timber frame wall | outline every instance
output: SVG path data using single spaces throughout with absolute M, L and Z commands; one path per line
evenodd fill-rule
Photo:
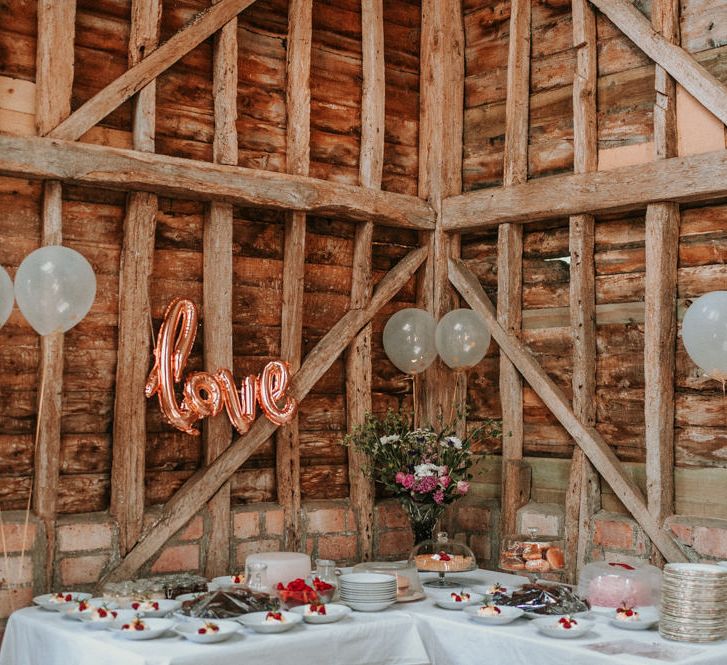
M 727 87 L 679 44 L 678 7 L 665 0 L 653 0 L 651 22 L 626 0 L 573 0 L 569 52 L 575 55 L 572 89 L 572 174 L 532 179 L 530 111 L 533 101 L 534 13 L 529 0 L 513 0 L 505 22 L 504 143 L 501 158 L 502 183 L 468 180 L 471 133 L 467 69 L 474 66 L 466 41 L 488 20 L 472 19 L 478 10 L 470 1 L 424 0 L 421 4 L 416 192 L 386 172 L 394 130 L 387 122 L 384 1 L 361 0 L 361 94 L 357 172 L 335 183 L 312 158 L 312 107 L 325 108 L 315 96 L 312 56 L 314 5 L 310 0 L 293 0 L 285 7 L 284 158 L 275 171 L 240 163 L 242 141 L 236 83 L 244 66 L 237 23 L 264 0 L 218 0 L 169 30 L 161 0 L 132 0 L 126 69 L 79 102 L 74 96 L 76 1 L 38 0 L 34 135 L 0 135 L 0 175 L 42 183 L 42 244 L 63 242 L 64 189 L 92 188 L 126 193 L 118 284 L 118 333 L 109 509 L 118 527 L 118 556 L 104 572 L 104 579 L 125 579 L 137 572 L 207 504 L 209 535 L 206 574 L 220 574 L 229 570 L 230 499 L 240 467 L 265 445 L 275 452 L 274 493 L 283 511 L 285 547 L 305 548 L 301 523 L 301 432 L 299 420 L 280 430 L 260 419 L 244 437 L 235 438 L 221 418 L 204 427 L 203 467 L 177 478 L 160 511 L 145 512 L 148 411 L 142 394 L 151 348 L 147 321 L 158 319 L 159 303 L 149 302 L 157 225 L 165 212 L 159 197 L 193 202 L 203 219 L 203 348 L 196 361 L 208 368 L 234 365 L 235 209 L 258 209 L 280 221 L 283 233 L 279 342 L 271 346 L 294 370 L 292 393 L 302 401 L 340 358 L 345 362 L 346 427 L 354 427 L 372 407 L 373 320 L 391 312 L 389 301 L 416 281 L 416 301 L 439 317 L 463 299 L 487 318 L 501 352 L 498 376 L 503 421 L 501 531 L 515 531 L 518 510 L 532 496 L 533 468 L 525 459 L 528 395 L 541 400 L 576 445 L 569 471 L 565 528 L 572 574 L 586 560 L 591 518 L 601 505 L 600 474 L 667 560 L 682 560 L 686 554 L 663 524 L 674 512 L 674 434 L 679 226 L 681 208 L 727 198 L 727 150 L 718 151 L 681 157 L 677 143 L 677 84 L 723 123 L 727 120 Z M 629 215 L 645 213 L 644 392 L 645 494 L 626 469 L 596 423 L 597 285 L 594 251 L 599 216 Z M 654 161 L 604 170 L 599 148 L 596 9 L 655 62 L 653 124 Z M 568 224 L 570 310 L 560 325 L 572 330 L 572 385 L 564 394 L 525 345 L 524 261 L 529 223 L 546 230 Z M 213 38 L 210 112 L 213 119 L 211 160 L 157 153 L 161 76 Z M 62 336 L 42 340 L 37 371 L 48 385 L 33 464 L 34 510 L 45 528 L 45 586 L 52 585 L 62 459 L 64 344 Z M 313 340 L 306 340 L 304 307 L 308 232 L 324 218 L 353 223 L 350 300 Z M 362 460 L 349 453 L 347 482 L 358 535 L 357 558 L 374 556 L 374 493 L 360 472 Z M 467 389 L 438 363 L 414 384 L 425 423 L 464 399 Z M 497 309 L 490 302 L 469 248 L 496 228 Z M 386 228 L 406 236 L 388 270 L 374 270 L 373 243 L 394 245 Z M 120 138 L 98 123 L 127 108 L 131 133 L 121 148 L 109 145 Z M 248 314 L 247 325 L 261 322 Z

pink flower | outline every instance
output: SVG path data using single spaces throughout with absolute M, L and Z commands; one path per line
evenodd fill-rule
M 402 472 L 397 472 L 395 476 L 395 482 L 399 484 L 404 485 L 404 481 L 406 477 L 406 474 Z
M 439 483 L 442 488 L 445 489 L 449 486 L 451 482 L 451 478 L 447 475 L 443 476 L 439 478 Z
M 457 484 L 456 488 L 459 494 L 463 495 L 467 493 L 468 492 L 470 488 L 470 484 L 466 481 L 458 481 Z
M 444 500 L 444 492 L 441 490 L 437 490 L 433 495 L 433 499 L 435 503 L 440 504 L 442 504 Z
M 403 482 L 401 483 L 406 489 L 410 489 L 414 486 L 415 478 L 413 474 L 405 474 L 404 477 Z
M 437 486 L 437 478 L 433 476 L 426 476 L 426 477 L 419 479 L 414 486 L 415 491 L 423 494 L 431 492 L 435 490 Z

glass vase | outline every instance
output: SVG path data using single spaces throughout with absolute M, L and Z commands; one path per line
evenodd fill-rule
M 414 546 L 433 538 L 435 527 L 437 522 L 444 511 L 446 506 L 430 502 L 417 502 L 409 497 L 400 497 L 401 504 L 409 519 L 414 536 Z

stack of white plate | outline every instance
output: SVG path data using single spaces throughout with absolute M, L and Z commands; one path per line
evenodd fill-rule
M 689 642 L 710 642 L 727 638 L 727 568 L 716 565 L 706 564 L 677 563 L 665 565 L 662 582 L 661 616 L 659 622 L 660 635 L 668 639 Z
M 397 582 L 395 576 L 375 573 L 351 573 L 353 574 L 342 575 L 339 579 L 340 584 L 339 588 L 341 600 L 355 610 L 373 612 L 382 610 L 397 601 Z

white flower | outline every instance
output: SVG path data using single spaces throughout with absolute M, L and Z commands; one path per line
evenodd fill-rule
M 462 449 L 463 444 L 460 438 L 456 436 L 449 436 L 445 438 L 448 444 L 456 449 Z
M 394 443 L 400 440 L 400 436 L 396 434 L 385 436 L 384 436 L 379 439 L 380 443 L 384 445 L 388 445 L 389 444 Z
M 431 463 L 426 463 L 424 464 L 416 465 L 414 468 L 414 474 L 417 479 L 437 475 L 439 471 L 439 466 Z

